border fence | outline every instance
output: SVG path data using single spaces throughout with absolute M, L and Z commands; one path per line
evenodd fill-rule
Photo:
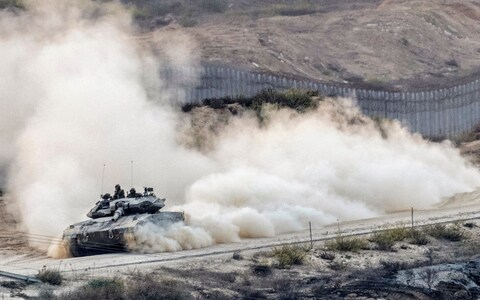
M 475 79 L 469 82 L 449 87 L 418 91 L 396 91 L 365 89 L 342 84 L 330 83 L 281 75 L 248 71 L 222 66 L 206 66 L 199 68 L 181 68 L 162 70 L 162 77 L 181 90 L 186 101 L 190 103 L 197 103 L 203 99 L 238 95 L 253 96 L 261 90 L 267 88 L 282 90 L 294 88 L 316 90 L 325 95 L 334 96 L 350 97 L 356 99 L 361 110 L 368 116 L 400 120 L 405 125 L 409 127 L 411 131 L 419 133 L 427 137 L 455 137 L 474 128 L 480 121 L 480 79 Z

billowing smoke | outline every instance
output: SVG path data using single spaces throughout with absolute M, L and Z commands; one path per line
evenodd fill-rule
M 30 3 L 28 12 L 4 13 L 0 16 L 0 63 L 3 71 L 0 76 L 0 94 L 2 131 L 0 139 L 6 145 L 0 154 L 1 163 L 10 163 L 9 186 L 26 230 L 33 234 L 58 235 L 69 224 L 80 221 L 102 192 L 101 175 L 105 163 L 105 192 L 119 182 L 128 190 L 130 181 L 130 161 L 135 163 L 134 186 L 154 186 L 158 194 L 167 196 L 168 209 L 185 211 L 189 217 L 186 224 L 177 224 L 169 228 L 158 228 L 148 225 L 137 230 L 132 249 L 145 252 L 170 251 L 203 247 L 216 243 L 239 241 L 242 237 L 266 237 L 303 228 L 310 222 L 318 226 L 335 221 L 368 217 L 408 207 L 426 208 L 439 203 L 443 197 L 473 190 L 480 185 L 480 173 L 466 162 L 449 143 L 433 144 L 411 134 L 395 122 L 378 124 L 363 116 L 349 100 L 325 101 L 314 111 L 302 114 L 287 110 L 269 110 L 262 125 L 248 112 L 230 119 L 219 134 L 207 138 L 211 146 L 204 152 L 184 145 L 185 125 L 190 119 L 175 106 L 184 100 L 156 74 L 161 66 L 193 65 L 196 61 L 194 42 L 179 30 L 158 32 L 150 42 L 138 44 L 128 13 L 119 5 L 72 1 L 36 1 Z

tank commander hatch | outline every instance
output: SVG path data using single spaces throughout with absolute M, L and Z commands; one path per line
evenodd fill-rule
M 115 186 L 115 192 L 113 196 L 114 199 L 118 199 L 125 198 L 125 193 L 123 189 L 120 188 L 122 187 L 118 184 L 116 185 Z
M 135 198 L 140 196 L 136 193 L 136 192 L 135 188 L 131 188 L 129 193 L 127 197 L 130 198 Z

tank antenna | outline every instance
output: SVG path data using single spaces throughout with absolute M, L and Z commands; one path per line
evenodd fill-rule
M 134 162 L 132 159 L 131 164 L 131 187 L 133 187 L 133 172 L 134 166 Z
M 106 164 L 104 162 L 103 167 L 102 173 L 101 188 L 101 193 L 103 196 L 104 188 L 104 177 Z

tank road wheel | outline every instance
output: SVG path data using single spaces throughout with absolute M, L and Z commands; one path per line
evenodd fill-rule
M 83 248 L 79 246 L 78 245 L 76 239 L 71 239 L 70 244 L 69 250 L 72 256 L 75 257 L 84 256 L 85 254 L 85 252 Z

